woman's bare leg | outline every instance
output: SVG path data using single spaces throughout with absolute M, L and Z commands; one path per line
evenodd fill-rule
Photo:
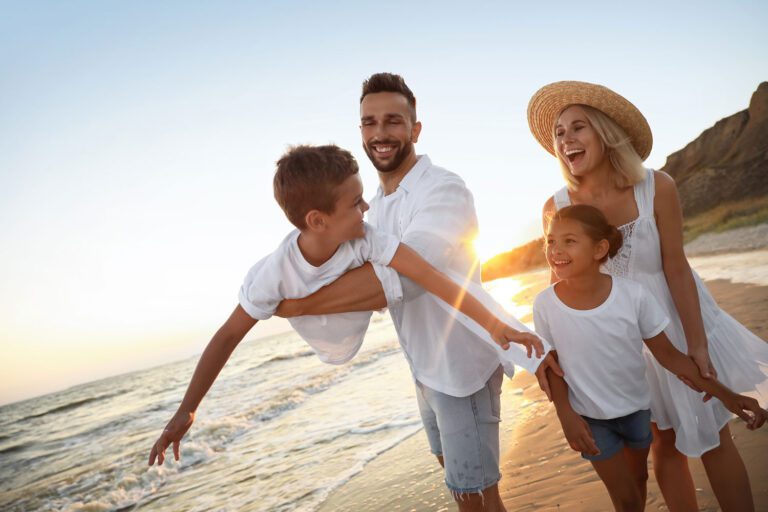
M 675 434 L 673 429 L 659 430 L 655 423 L 651 423 L 654 437 L 651 448 L 654 472 L 669 512 L 695 512 L 699 511 L 693 481 L 688 464 L 688 458 L 677 450 L 675 446 Z
M 720 431 L 720 445 L 702 455 L 701 459 L 705 468 L 710 484 L 723 512 L 754 512 L 754 503 L 748 475 L 742 459 L 732 439 L 728 425 Z

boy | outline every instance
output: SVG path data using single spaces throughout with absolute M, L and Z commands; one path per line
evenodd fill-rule
M 301 146 L 290 149 L 278 162 L 274 182 L 275 198 L 296 230 L 289 234 L 277 249 L 251 268 L 240 291 L 239 304 L 229 318 L 213 337 L 203 353 L 180 406 L 150 451 L 149 465 L 163 464 L 167 447 L 172 443 L 175 459 L 179 460 L 180 441 L 193 422 L 197 407 L 237 345 L 256 322 L 270 317 L 283 299 L 305 297 L 333 281 L 348 270 L 369 261 L 382 265 L 387 265 L 466 314 L 490 334 L 495 343 L 507 350 L 510 340 L 525 347 L 529 358 L 534 350 L 538 359 L 545 353 L 545 346 L 535 335 L 513 329 L 455 283 L 432 267 L 414 252 L 391 235 L 373 230 L 362 220 L 368 205 L 362 198 L 363 190 L 356 161 L 350 153 L 333 145 L 315 147 Z M 320 317 L 295 317 L 290 320 L 292 325 L 325 363 L 340 364 L 352 358 L 359 349 L 370 319 L 371 312 L 358 312 Z

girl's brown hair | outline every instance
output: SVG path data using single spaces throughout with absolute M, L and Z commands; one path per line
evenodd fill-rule
M 578 204 L 567 206 L 555 212 L 550 220 L 550 223 L 556 220 L 569 219 L 577 221 L 583 226 L 585 232 L 593 241 L 598 242 L 604 239 L 608 241 L 609 245 L 608 252 L 601 261 L 603 264 L 607 259 L 615 256 L 623 244 L 623 237 L 620 231 L 614 226 L 609 223 L 603 213 L 598 209 L 589 205 Z

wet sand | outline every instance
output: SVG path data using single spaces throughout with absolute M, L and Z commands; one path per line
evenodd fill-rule
M 530 374 L 520 371 L 513 380 L 505 379 L 502 397 L 501 452 L 501 469 L 503 476 L 499 485 L 503 501 L 509 511 L 588 511 L 613 510 L 607 493 L 589 464 L 567 446 L 554 411 Z M 425 434 L 421 431 L 370 463 L 362 472 L 333 493 L 319 510 L 324 511 L 444 511 L 457 509 L 442 480 L 442 472 L 435 458 L 430 454 Z M 707 286 L 724 309 L 763 339 L 768 339 L 768 287 L 717 279 L 707 282 Z M 757 510 L 768 510 L 768 428 L 753 432 L 747 431 L 740 420 L 732 420 L 731 431 L 749 472 Z M 701 511 L 719 510 L 699 459 L 691 459 L 691 466 Z M 529 302 L 546 285 L 546 273 L 540 272 L 525 277 L 530 287 L 514 298 L 519 302 Z M 652 465 L 649 459 L 649 486 L 647 510 L 667 510 L 652 471 Z

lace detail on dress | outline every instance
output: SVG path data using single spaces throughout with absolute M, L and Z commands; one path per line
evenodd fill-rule
M 618 229 L 621 233 L 623 238 L 623 243 L 621 248 L 613 258 L 609 258 L 602 266 L 603 271 L 613 276 L 624 277 L 628 277 L 629 273 L 629 264 L 632 241 L 632 235 L 638 219 L 618 227 Z

